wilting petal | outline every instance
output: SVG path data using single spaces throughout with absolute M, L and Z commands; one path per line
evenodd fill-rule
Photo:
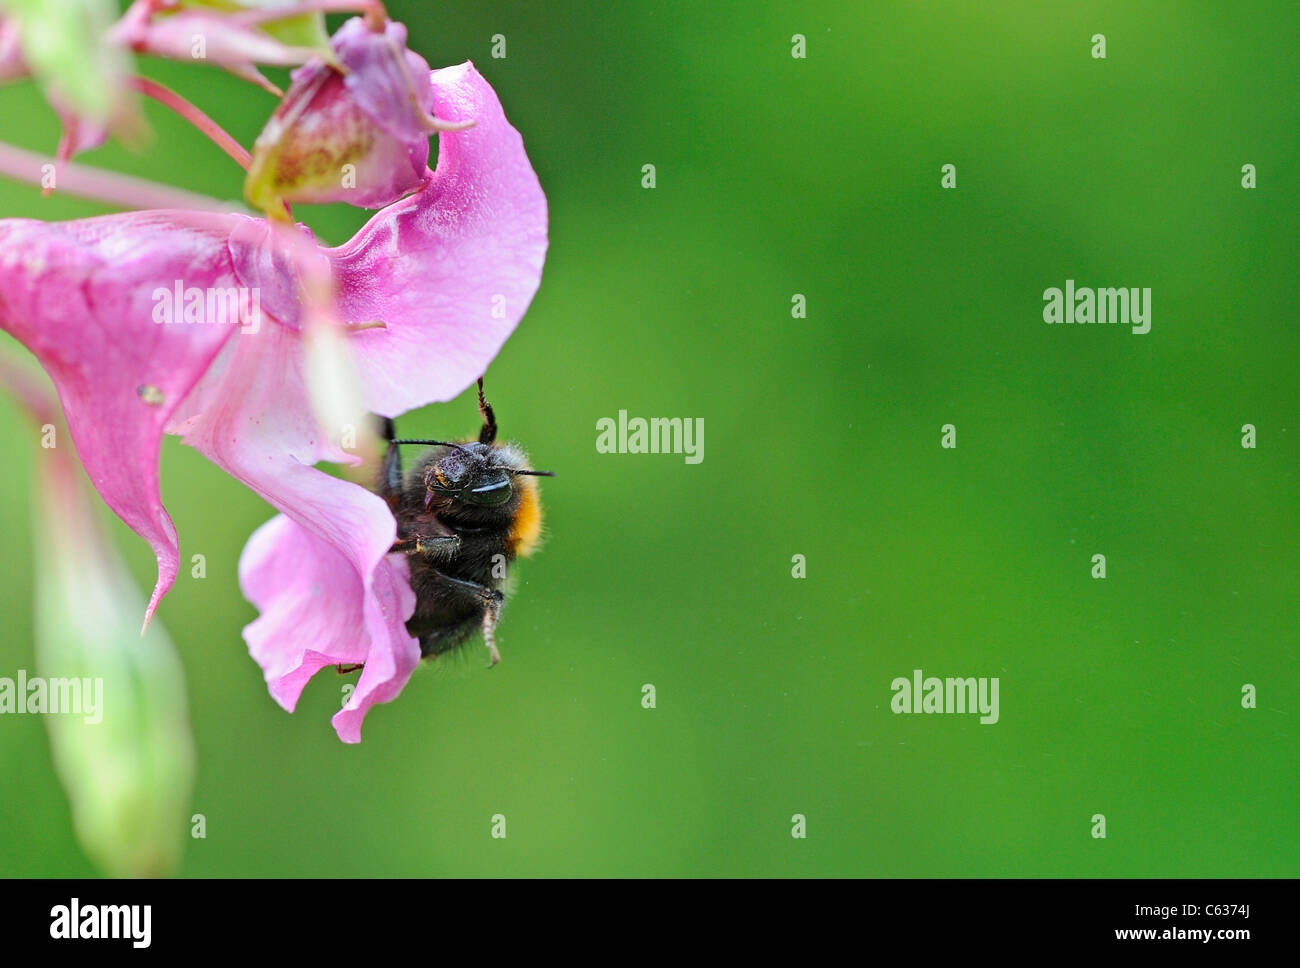
M 326 664 L 364 662 L 367 668 L 348 707 L 336 717 L 336 728 L 344 742 L 359 742 L 361 719 L 372 704 L 389 700 L 399 692 L 420 657 L 418 645 L 403 626 L 415 606 L 408 576 L 386 560 L 397 530 L 385 501 L 360 486 L 325 474 L 311 466 L 321 460 L 352 460 L 351 456 L 334 448 L 316 425 L 307 390 L 305 354 L 300 335 L 290 328 L 270 325 L 253 338 L 238 340 L 213 403 L 186 425 L 183 440 L 257 492 L 288 517 L 281 523 L 272 522 L 254 536 L 241 563 L 241 587 L 264 615 L 245 630 L 252 655 L 262 666 L 273 697 L 291 710 L 307 679 Z
M 159 498 L 158 458 L 162 433 L 172 414 L 237 328 L 229 325 L 182 325 L 155 322 L 156 290 L 173 293 L 177 280 L 185 287 L 222 288 L 238 285 L 225 240 L 241 216 L 170 211 L 133 213 L 60 223 L 13 219 L 0 221 L 0 324 L 35 355 L 55 383 L 67 417 L 71 437 L 95 487 L 112 509 L 152 546 L 158 560 L 158 579 L 146 613 L 146 621 L 178 573 L 177 534 Z
M 354 335 L 366 406 L 389 417 L 434 401 L 451 399 L 481 375 L 523 315 L 539 285 L 547 244 L 547 203 L 517 131 L 507 122 L 496 94 L 470 63 L 433 72 L 430 77 L 437 117 L 453 122 L 471 120 L 476 124 L 467 130 L 439 133 L 438 168 L 425 188 L 377 213 L 351 241 L 329 252 L 338 281 L 340 314 L 351 322 L 381 320 L 386 326 Z
M 382 32 L 371 31 L 359 17 L 342 26 L 331 41 L 340 69 L 316 59 L 293 73 L 290 89 L 254 143 L 244 194 L 251 205 L 266 211 L 277 210 L 282 201 L 320 203 L 339 201 L 371 209 L 386 205 L 422 185 L 427 171 L 432 94 L 426 81 L 429 72 L 427 62 L 405 48 L 406 28 L 390 21 Z

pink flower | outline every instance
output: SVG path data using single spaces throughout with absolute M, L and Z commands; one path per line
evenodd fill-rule
M 365 711 L 399 693 L 419 658 L 419 647 L 403 626 L 414 605 L 404 560 L 387 557 L 396 532 L 393 517 L 378 495 L 314 469 L 318 461 L 356 463 L 356 458 L 332 444 L 315 415 L 308 386 L 304 335 L 314 316 L 331 313 L 357 328 L 349 335 L 365 407 L 386 417 L 456 395 L 481 374 L 524 313 L 540 281 L 546 246 L 546 202 L 517 132 L 510 126 L 492 89 L 469 63 L 428 74 L 431 111 L 452 125 L 473 121 L 473 128 L 442 133 L 436 173 L 427 170 L 417 191 L 379 211 L 350 241 L 336 248 L 319 247 L 306 233 L 276 222 L 228 213 L 141 211 L 61 223 L 0 219 L 0 324 L 33 351 L 56 384 L 79 455 L 102 498 L 155 549 L 159 572 L 145 622 L 177 576 L 179 548 L 175 529 L 160 500 L 157 457 L 163 432 L 175 433 L 283 512 L 252 536 L 240 564 L 241 588 L 263 614 L 244 631 L 274 698 L 291 712 L 308 677 L 327 664 L 366 663 L 351 701 L 332 720 L 341 739 L 356 743 Z M 226 312 L 225 324 L 183 322 L 188 309 Z M 178 287 L 186 306 L 172 306 Z M 326 304 L 312 300 L 323 286 Z

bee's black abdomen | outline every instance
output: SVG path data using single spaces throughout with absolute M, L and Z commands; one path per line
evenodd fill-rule
M 505 557 L 494 559 L 494 555 L 504 555 L 504 547 L 495 536 L 470 534 L 462 538 L 462 544 L 452 557 L 413 555 L 409 559 L 412 590 L 416 593 L 416 608 L 406 626 L 409 633 L 420 640 L 422 657 L 441 655 L 464 643 L 481 627 L 489 605 L 499 610 L 503 597 L 499 588 L 505 583 L 500 565 Z
M 436 657 L 452 650 L 465 642 L 480 628 L 481 620 L 478 616 L 454 625 L 440 625 L 422 633 L 411 628 L 412 623 L 408 623 L 408 631 L 419 639 L 421 654 L 421 658 Z

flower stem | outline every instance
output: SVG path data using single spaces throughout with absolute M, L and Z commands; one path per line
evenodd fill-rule
M 74 163 L 66 163 L 58 175 L 58 189 L 73 195 L 98 201 L 115 207 L 129 209 L 184 209 L 204 211 L 245 211 L 243 206 L 235 202 L 224 202 L 199 194 L 141 179 Z M 56 162 L 53 158 L 0 143 L 0 174 L 21 181 L 45 187 L 54 176 Z
M 249 152 L 245 149 L 209 117 L 182 96 L 151 79 L 139 76 L 133 76 L 126 79 L 129 86 L 171 109 L 203 133 L 247 172 L 251 161 Z

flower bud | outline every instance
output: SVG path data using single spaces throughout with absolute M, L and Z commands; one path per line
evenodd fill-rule
M 177 656 L 160 623 L 154 621 L 142 636 L 138 626 L 143 600 L 95 516 L 84 481 L 66 443 L 45 452 L 38 550 L 35 623 L 37 672 L 49 683 L 79 683 L 82 708 L 45 716 L 55 766 L 67 794 L 77 837 L 86 853 L 104 873 L 114 876 L 160 876 L 178 868 L 188 822 L 194 755 L 187 714 L 184 681 Z
M 174 871 L 179 863 L 189 811 L 194 756 L 180 662 L 159 621 L 139 632 L 142 598 L 98 518 L 52 391 L 26 369 L 0 354 L 0 384 L 43 430 L 36 491 L 35 677 L 20 673 L 21 686 L 7 695 L 8 710 L 44 714 L 55 768 L 67 794 L 78 842 L 101 871 L 112 876 L 156 876 Z
M 337 31 L 331 43 L 338 67 L 316 59 L 293 72 L 291 86 L 254 145 L 244 193 L 250 204 L 266 212 L 278 211 L 282 202 L 326 203 L 340 201 L 366 208 L 381 208 L 424 184 L 428 167 L 430 133 L 463 126 L 443 125 L 430 115 L 433 99 L 427 62 L 406 48 L 406 29 L 399 23 L 387 22 L 382 31 L 373 30 L 360 18 L 353 18 Z

